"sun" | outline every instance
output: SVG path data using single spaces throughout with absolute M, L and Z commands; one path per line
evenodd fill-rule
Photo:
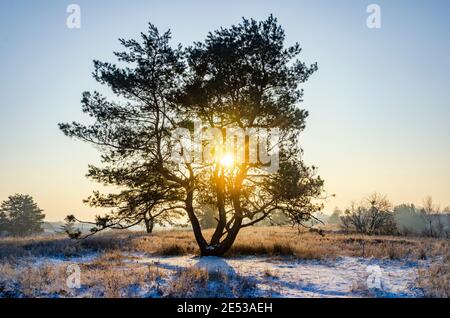
M 220 160 L 220 164 L 224 167 L 229 167 L 233 166 L 234 162 L 233 156 L 230 154 L 225 154 Z

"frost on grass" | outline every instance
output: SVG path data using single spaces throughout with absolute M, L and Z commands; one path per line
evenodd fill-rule
M 449 241 L 385 236 L 370 236 L 330 233 L 324 237 L 307 232 L 299 233 L 288 228 L 248 228 L 242 235 L 225 258 L 192 256 L 198 253 L 192 233 L 185 231 L 164 231 L 150 236 L 123 232 L 100 235 L 84 241 L 68 241 L 62 238 L 0 238 L 0 297 L 232 297 L 449 297 L 450 284 L 449 249 Z M 81 271 L 81 288 L 67 288 L 67 266 L 77 264 Z M 376 266 L 380 269 L 379 288 L 367 285 L 371 274 L 368 268 Z
M 114 252 L 64 260 L 45 258 L 9 261 L 0 263 L 0 297 L 196 297 L 361 297 L 420 297 L 429 296 L 417 285 L 419 269 L 429 268 L 429 260 L 400 260 L 347 257 L 319 260 L 301 260 L 290 257 L 269 257 L 255 256 L 224 258 L 183 256 L 165 257 L 139 253 L 124 253 Z M 68 288 L 66 283 L 67 275 L 67 266 L 75 262 L 81 268 L 81 288 Z M 379 287 L 368 284 L 371 272 L 368 268 L 379 268 Z M 435 273 L 435 280 L 428 280 L 428 291 L 437 282 Z
M 426 297 L 441 298 L 450 298 L 450 254 L 446 255 L 431 265 L 427 268 L 423 268 L 419 269 L 418 274 L 418 284 L 423 291 Z
M 191 267 L 181 270 L 176 273 L 174 277 L 167 285 L 164 289 L 164 296 L 175 298 L 220 298 L 218 297 L 234 298 L 251 297 L 256 287 L 254 279 L 246 277 L 224 270 L 219 269 L 215 270 L 209 270 L 204 268 L 194 267 Z
M 325 260 L 301 260 L 283 257 L 239 257 L 224 259 L 212 257 L 203 258 L 179 256 L 167 258 L 142 257 L 137 261 L 142 264 L 153 263 L 163 268 L 168 268 L 179 270 L 190 268 L 198 268 L 206 270 L 210 273 L 228 273 L 225 277 L 239 277 L 228 284 L 224 284 L 231 290 L 236 282 L 243 278 L 247 281 L 250 279 L 252 288 L 247 290 L 242 294 L 246 297 L 423 297 L 422 291 L 416 287 L 417 269 L 428 261 L 383 260 L 348 257 L 341 257 Z M 379 288 L 373 288 L 367 283 L 370 273 L 367 269 L 371 266 L 376 266 L 380 268 L 381 274 Z M 202 289 L 208 287 L 204 280 L 198 279 L 198 286 L 193 287 Z M 204 278 L 205 271 L 193 271 Z M 240 293 L 234 293 L 235 297 Z

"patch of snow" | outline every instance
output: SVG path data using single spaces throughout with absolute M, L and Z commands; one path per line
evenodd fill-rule
M 150 255 L 142 253 L 125 253 L 126 260 L 116 266 L 126 269 L 129 265 L 156 266 L 167 275 L 163 278 L 158 278 L 155 286 L 131 286 L 127 294 L 139 297 L 160 297 L 159 288 L 174 279 L 179 271 L 193 266 L 203 268 L 211 272 L 219 272 L 226 273 L 230 280 L 224 283 L 215 281 L 208 282 L 221 288 L 230 288 L 234 285 L 239 284 L 238 276 L 248 278 L 255 283 L 256 288 L 249 290 L 247 297 L 291 297 L 295 298 L 308 297 L 393 297 L 398 298 L 423 297 L 422 291 L 416 287 L 417 269 L 429 266 L 430 261 L 421 260 L 413 262 L 406 260 L 390 260 L 369 258 L 347 257 L 339 257 L 335 259 L 313 260 L 306 260 L 284 257 L 268 257 L 252 256 L 227 258 L 213 257 L 182 256 L 168 257 Z M 43 257 L 26 259 L 25 266 L 33 266 L 56 265 L 89 263 L 100 257 L 101 253 L 91 253 L 78 257 Z M 77 294 L 86 297 L 92 296 L 97 297 L 96 291 L 88 289 L 79 290 Z
M 221 271 L 230 274 L 235 274 L 256 279 L 258 293 L 252 296 L 267 297 L 395 297 L 406 298 L 423 296 L 421 290 L 415 288 L 417 269 L 422 266 L 427 265 L 425 261 L 412 262 L 405 260 L 385 260 L 350 257 L 340 257 L 334 260 L 301 260 L 286 258 L 254 257 L 243 257 L 231 258 L 180 256 L 173 257 L 143 256 L 131 261 L 143 264 L 152 264 L 168 271 L 175 271 L 193 266 L 205 268 L 209 271 Z M 368 281 L 373 274 L 368 268 L 374 266 L 379 269 L 379 286 L 372 287 Z
M 52 265 L 75 264 L 91 262 L 101 255 L 97 252 L 91 252 L 93 253 L 88 253 L 81 256 L 67 257 L 63 256 L 43 257 L 34 257 L 28 258 L 26 257 L 22 259 L 22 262 L 36 267 L 46 265 Z

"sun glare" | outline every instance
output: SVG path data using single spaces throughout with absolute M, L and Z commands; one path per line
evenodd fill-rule
M 230 167 L 234 164 L 234 160 L 232 155 L 230 154 L 226 154 L 221 158 L 220 163 L 221 165 L 225 167 Z

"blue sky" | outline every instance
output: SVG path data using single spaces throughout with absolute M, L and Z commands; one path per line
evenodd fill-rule
M 171 28 L 174 42 L 186 45 L 204 38 L 208 31 L 238 23 L 242 16 L 263 19 L 273 12 L 285 30 L 288 44 L 298 41 L 303 48 L 301 57 L 306 63 L 318 62 L 319 70 L 305 86 L 304 108 L 310 111 L 307 127 L 301 138 L 307 162 L 318 166 L 329 193 L 336 193 L 337 197 L 328 201 L 328 210 L 337 205 L 341 207 L 374 191 L 387 194 L 393 203 L 412 202 L 418 204 L 428 194 L 443 205 L 450 205 L 450 42 L 448 32 L 450 28 L 450 1 L 363 1 L 359 0 L 263 1 L 46 1 L 3 0 L 0 4 L 0 201 L 15 192 L 32 194 L 51 220 L 60 220 L 70 212 L 90 219 L 95 212 L 82 204 L 82 199 L 100 186 L 84 178 L 88 163 L 99 163 L 99 153 L 89 145 L 68 139 L 57 128 L 57 122 L 87 119 L 81 113 L 80 99 L 82 91 L 100 89 L 91 76 L 93 59 L 113 60 L 112 51 L 121 49 L 116 39 L 137 37 L 150 21 L 162 30 Z M 66 8 L 71 2 L 81 6 L 81 29 L 67 29 L 66 24 Z M 367 7 L 371 2 L 381 6 L 382 29 L 370 29 L 366 27 Z

